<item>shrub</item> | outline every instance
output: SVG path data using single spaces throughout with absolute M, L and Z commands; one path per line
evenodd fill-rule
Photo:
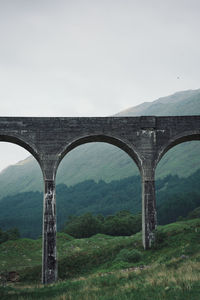
M 158 229 L 154 231 L 155 237 L 155 239 L 152 244 L 152 248 L 156 250 L 157 249 L 161 248 L 161 246 L 164 246 L 164 243 L 167 239 L 167 233 L 159 229 Z
M 5 231 L 2 231 L 1 227 L 0 230 L 0 244 L 8 240 L 15 240 L 20 238 L 20 234 L 18 229 L 16 228 L 12 228 L 4 232 Z
M 64 232 L 76 238 L 86 238 L 101 232 L 101 224 L 98 218 L 97 218 L 90 213 L 87 213 L 81 216 L 71 216 L 66 224 L 66 226 L 64 230 Z
M 116 215 L 104 217 L 100 215 L 95 216 L 90 213 L 86 213 L 80 216 L 69 216 L 67 221 L 65 225 L 64 232 L 76 238 L 87 238 L 99 233 L 115 236 L 128 236 L 136 233 L 140 231 L 142 226 L 141 214 L 134 215 L 127 211 L 119 211 Z
M 126 249 L 122 249 L 118 254 L 116 257 L 116 260 L 119 261 L 132 262 L 139 262 L 141 260 L 142 254 L 141 252 L 135 249 L 130 250 Z

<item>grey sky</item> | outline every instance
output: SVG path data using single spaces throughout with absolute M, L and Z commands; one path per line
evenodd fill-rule
M 35 116 L 107 116 L 145 101 L 151 101 L 174 92 L 182 90 L 199 88 L 200 68 L 200 41 L 199 37 L 200 21 L 200 0 L 78 0 L 0 0 L 0 115 Z M 8 150 L 7 145 L 2 154 L 6 162 Z M 0 162 L 0 169 L 7 164 Z M 8 164 L 15 162 L 8 159 Z M 16 160 L 22 158 L 16 155 Z

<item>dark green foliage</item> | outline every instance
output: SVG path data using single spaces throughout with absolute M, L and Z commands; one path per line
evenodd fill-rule
M 69 215 L 78 216 L 90 212 L 94 215 L 99 215 L 100 220 L 106 216 L 112 216 L 106 220 L 104 226 L 104 231 L 108 234 L 117 235 L 132 234 L 132 232 L 127 233 L 127 215 L 123 218 L 119 219 L 113 215 L 122 210 L 128 210 L 134 214 L 141 212 L 141 185 L 139 177 L 134 176 L 125 179 L 108 183 L 101 181 L 97 183 L 91 180 L 80 183 L 72 187 L 68 187 L 63 184 L 57 186 L 57 214 L 58 230 L 61 230 Z M 159 224 L 165 224 L 176 221 L 180 216 L 185 217 L 196 208 L 200 206 L 200 191 L 199 187 L 200 177 L 200 170 L 187 178 L 181 178 L 171 175 L 156 181 L 156 188 L 158 221 Z M 43 197 L 42 193 L 36 192 L 28 192 L 6 197 L 0 201 L 0 228 L 5 231 L 12 227 L 18 227 L 22 237 L 27 237 L 36 238 L 42 234 L 42 209 Z M 130 224 L 129 228 L 136 228 L 137 222 L 130 218 L 128 221 Z
M 166 200 L 164 201 L 160 204 L 158 204 L 158 220 L 159 224 L 167 224 L 173 222 L 177 220 L 179 216 L 186 217 L 190 211 L 194 210 L 194 209 L 200 205 L 200 196 L 198 193 L 194 192 L 193 193 L 177 194 L 170 195 L 166 195 Z
M 178 217 L 178 221 L 182 221 L 198 218 L 200 218 L 200 207 L 197 207 L 197 208 L 193 210 L 190 212 L 189 213 L 186 217 L 181 217 L 183 216 Z
M 16 240 L 16 239 L 20 238 L 20 233 L 18 229 L 19 228 L 14 227 L 16 228 L 12 228 L 7 231 L 8 239 L 9 240 Z
M 8 240 L 15 240 L 20 238 L 20 234 L 18 228 L 11 228 L 8 230 L 4 232 L 0 227 L 0 244 Z
M 93 216 L 91 213 L 87 213 L 82 216 L 71 216 L 69 217 L 64 231 L 68 234 L 71 235 L 76 238 L 84 238 L 89 237 L 96 234 L 101 232 L 101 225 L 102 225 L 98 217 Z
M 39 265 L 32 267 L 27 267 L 20 272 L 20 281 L 33 282 L 31 283 L 36 282 L 40 282 L 40 281 L 42 277 L 42 267 Z
M 156 234 L 155 238 L 157 243 L 160 244 L 164 242 L 167 238 L 167 236 L 166 232 L 162 232 L 164 231 L 158 229 L 156 232 Z
M 121 211 L 116 214 L 117 215 L 104 217 L 101 215 L 94 216 L 90 213 L 87 213 L 81 216 L 70 216 L 67 221 L 65 225 L 64 232 L 76 238 L 84 238 L 89 237 L 98 233 L 106 234 L 114 236 L 128 236 L 140 231 L 142 227 L 141 221 L 141 214 L 137 215 L 133 215 L 128 211 Z
M 3 230 L 7 230 L 10 228 L 17 227 L 20 232 L 22 237 L 28 237 L 35 238 L 42 234 L 42 207 L 43 197 L 42 193 L 36 192 L 26 192 L 28 193 L 23 193 L 12 196 L 8 196 L 0 201 L 0 226 Z
M 155 233 L 155 239 L 152 246 L 152 249 L 159 249 L 163 246 L 166 246 L 167 237 L 167 233 L 162 230 L 163 229 L 157 228 L 159 229 L 155 230 L 154 235 Z
M 58 222 L 59 229 L 65 221 L 69 215 L 82 215 L 85 213 L 90 212 L 96 215 L 101 214 L 105 216 L 114 214 L 121 210 L 129 210 L 132 212 L 137 213 L 141 211 L 141 185 L 140 178 L 137 176 L 132 177 L 117 181 L 113 181 L 109 183 L 106 183 L 102 180 L 97 183 L 92 180 L 85 181 L 76 185 L 72 187 L 68 187 L 63 184 L 57 186 L 57 200 Z
M 189 219 L 200 218 L 200 207 L 197 207 L 197 208 L 193 210 L 193 211 L 188 214 L 187 219 Z
M 0 230 L 0 244 L 8 240 L 8 236 L 6 232 L 2 231 L 1 227 Z
M 142 229 L 142 221 L 141 214 L 134 215 L 132 214 L 128 211 L 120 211 L 114 216 L 110 216 L 106 217 L 103 223 L 102 229 L 102 233 L 115 236 L 126 236 L 134 234 Z
M 119 210 L 126 209 L 136 213 L 141 211 L 141 185 L 139 177 L 135 176 L 118 181 L 114 181 L 110 183 L 105 183 L 104 181 L 100 181 L 97 183 L 91 180 L 80 183 L 72 187 L 68 187 L 63 184 L 58 185 L 56 193 L 57 201 L 57 220 L 58 230 L 61 230 L 69 215 L 81 215 L 85 213 L 90 212 L 96 215 L 103 214 L 104 216 L 114 214 Z M 17 226 L 20 230 L 22 237 L 36 238 L 42 234 L 42 222 L 43 194 L 38 192 L 28 192 L 6 197 L 0 201 L 0 227 L 5 230 L 10 227 Z
M 116 257 L 116 261 L 123 261 L 131 263 L 135 263 L 140 261 L 142 257 L 142 253 L 139 250 L 135 249 L 130 250 L 128 249 L 122 249 L 118 254 Z
M 185 217 L 193 210 L 200 205 L 200 192 L 199 188 L 200 176 L 200 170 L 199 170 L 187 178 L 179 178 L 178 176 L 174 176 L 170 175 L 162 180 L 157 180 L 156 184 L 157 198 L 158 223 L 163 225 L 168 223 L 175 222 L 180 216 Z

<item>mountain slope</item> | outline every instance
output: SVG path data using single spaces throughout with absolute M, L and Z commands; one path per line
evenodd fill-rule
M 130 176 L 139 174 L 136 166 L 127 154 L 120 149 L 111 145 L 102 143 L 93 143 L 84 145 L 78 147 L 72 151 L 64 158 L 59 167 L 57 177 L 57 183 L 64 183 L 68 185 L 73 185 L 84 180 L 93 179 L 97 181 L 102 179 L 108 182 Z M 138 106 L 128 109 L 117 114 L 119 116 L 159 115 L 195 115 L 200 114 L 200 89 L 179 92 L 167 97 L 161 98 L 152 102 L 146 102 Z M 15 194 L 20 192 L 42 190 L 42 175 L 38 165 L 34 158 L 30 158 L 23 163 L 25 164 L 11 166 L 0 173 L 0 198 L 10 194 Z M 200 145 L 199 141 L 181 144 L 172 149 L 164 156 L 159 165 L 157 171 L 157 178 L 163 177 L 170 173 L 184 177 L 188 176 L 197 170 L 200 166 L 199 153 L 200 155 Z
M 117 116 L 129 116 L 150 115 L 163 116 L 170 115 L 168 116 L 185 115 L 192 115 L 200 113 L 200 89 L 196 90 L 191 90 L 179 92 L 169 96 L 160 98 L 158 100 L 151 102 L 146 102 L 142 104 L 135 107 L 130 108 L 118 113 Z
M 141 182 L 139 176 L 135 176 L 108 183 L 101 181 L 97 183 L 91 180 L 76 184 L 72 187 L 68 187 L 63 184 L 57 186 L 57 229 L 61 230 L 69 215 L 82 215 L 89 212 L 95 215 L 103 214 L 105 216 L 113 215 L 122 210 L 128 210 L 135 214 L 141 213 Z M 192 175 L 186 178 L 180 178 L 176 176 L 169 175 L 162 179 L 156 180 L 156 195 L 158 222 L 162 224 L 173 222 L 180 216 L 185 217 L 191 211 L 200 206 L 200 193 L 199 189 L 200 173 L 200 169 Z M 23 237 L 28 237 L 35 238 L 41 235 L 42 225 L 42 203 L 43 196 L 41 192 L 27 192 L 5 197 L 0 203 L 0 228 L 5 231 L 13 227 L 17 227 Z

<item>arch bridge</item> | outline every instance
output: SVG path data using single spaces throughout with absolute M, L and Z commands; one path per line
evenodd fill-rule
M 56 281 L 57 277 L 56 242 L 56 214 L 55 183 L 56 171 L 63 157 L 70 151 L 81 144 L 91 142 L 106 142 L 114 145 L 125 151 L 135 162 L 140 172 L 142 179 L 142 219 L 143 241 L 144 249 L 150 248 L 154 238 L 154 231 L 156 227 L 155 173 L 156 166 L 162 157 L 168 150 L 176 145 L 186 141 L 196 140 L 200 140 L 200 116 L 179 116 L 167 117 L 144 116 L 140 117 L 71 117 L 0 117 L 0 141 L 5 141 L 17 144 L 28 150 L 37 160 L 42 170 L 44 181 L 43 229 L 43 234 L 42 283 L 50 283 Z

